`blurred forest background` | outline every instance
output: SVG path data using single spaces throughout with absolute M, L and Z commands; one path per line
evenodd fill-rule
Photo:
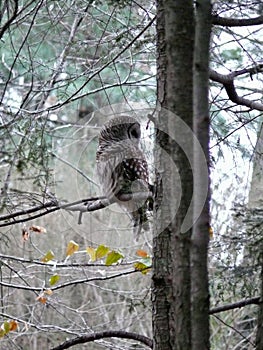
M 0 332 L 0 349 L 50 349 L 71 337 L 111 329 L 125 330 L 151 337 L 151 275 L 134 270 L 135 263 L 150 264 L 151 248 L 151 235 L 147 232 L 135 243 L 129 219 L 114 206 L 82 215 L 72 210 L 56 210 L 59 206 L 101 195 L 94 171 L 98 132 L 102 124 L 117 112 L 135 111 L 143 126 L 142 146 L 152 164 L 152 142 L 151 127 L 146 130 L 148 109 L 153 110 L 156 102 L 156 52 L 154 23 L 156 8 L 154 1 L 119 1 L 57 0 L 23 1 L 0 1 L 0 56 L 1 62 L 0 85 L 0 192 L 0 324 L 4 331 Z M 210 91 L 211 133 L 212 229 L 209 256 L 211 307 L 260 296 L 262 257 L 262 155 L 263 149 L 262 114 L 262 1 L 220 0 L 213 4 L 214 21 L 211 44 L 211 70 L 221 75 L 222 82 L 212 73 Z M 211 349 L 254 349 L 258 306 L 250 305 L 211 316 Z M 133 340 L 104 339 L 88 344 L 89 349 L 147 349 Z M 240 72 L 233 76 L 237 93 L 255 104 L 239 104 L 231 101 L 224 88 L 223 77 L 232 72 Z M 229 18 L 261 18 L 258 25 L 241 26 L 216 23 L 217 16 Z M 78 349 L 84 349 L 86 345 L 78 345 Z M 110 253 L 114 260 L 108 261 Z

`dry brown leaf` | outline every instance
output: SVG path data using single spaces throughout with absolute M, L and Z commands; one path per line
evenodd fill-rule
M 23 228 L 22 231 L 22 239 L 25 243 L 29 238 L 29 233 L 26 228 Z
M 35 299 L 38 301 L 42 303 L 42 304 L 46 304 L 47 300 L 47 296 L 46 298 L 43 294 L 41 294 Z
M 43 227 L 35 225 L 33 225 L 28 229 L 31 231 L 33 231 L 37 233 L 46 233 L 46 229 Z
M 139 249 L 138 251 L 137 249 L 136 255 L 143 258 L 147 258 L 148 257 L 148 253 L 146 251 Z
M 18 323 L 14 320 L 12 320 L 9 322 L 10 326 L 10 331 L 15 331 L 18 327 Z

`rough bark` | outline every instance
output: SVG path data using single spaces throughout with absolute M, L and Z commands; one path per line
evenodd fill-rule
M 211 7 L 210 0 L 196 1 L 196 8 L 195 17 L 196 21 L 195 32 L 194 71 L 194 92 L 193 96 L 194 116 L 194 131 L 201 147 L 195 147 L 199 144 L 194 141 L 194 217 L 198 217 L 197 221 L 194 225 L 192 235 L 191 258 L 191 286 L 192 308 L 192 350 L 204 350 L 210 348 L 209 341 L 209 298 L 208 273 L 207 259 L 209 236 L 209 223 L 210 219 L 209 210 L 209 140 L 209 99 L 208 95 L 209 75 L 209 50 L 211 26 Z M 206 199 L 204 204 L 202 199 L 204 194 L 207 194 Z M 201 210 L 201 215 L 198 216 Z
M 192 148 L 191 128 L 193 115 L 192 106 L 192 79 L 194 31 L 193 4 L 191 0 L 157 0 L 157 54 L 158 104 L 162 109 L 157 118 L 156 129 L 157 127 L 155 158 L 155 165 L 159 170 L 156 178 L 162 178 L 162 210 L 158 215 L 159 198 L 157 193 L 157 208 L 155 208 L 155 222 L 153 246 L 154 255 L 153 266 L 153 290 L 152 294 L 153 308 L 153 337 L 155 350 L 186 350 L 191 348 L 191 319 L 190 296 L 190 229 L 183 233 L 181 229 L 192 198 L 193 182 L 191 165 L 185 153 L 186 148 L 191 154 Z M 180 125 L 178 118 L 188 126 L 177 130 Z M 174 133 L 180 133 L 180 142 L 173 137 Z M 170 136 L 159 129 L 171 131 Z M 169 221 L 170 217 L 170 223 L 164 228 L 163 223 Z M 163 107 L 171 112 L 164 112 Z M 173 171 L 175 166 L 178 171 Z

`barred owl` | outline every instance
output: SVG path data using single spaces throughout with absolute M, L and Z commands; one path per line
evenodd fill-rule
M 127 212 L 133 223 L 135 237 L 137 241 L 142 228 L 142 225 L 145 229 L 147 226 L 146 204 L 145 200 L 131 199 L 127 201 L 120 200 L 120 195 L 137 192 L 145 192 L 149 190 L 149 181 L 148 166 L 144 154 L 139 147 L 141 132 L 140 125 L 135 118 L 127 116 L 120 116 L 112 119 L 105 124 L 102 128 L 99 135 L 99 146 L 96 155 L 97 175 L 102 188 L 103 194 L 111 200 L 118 203 L 120 207 Z

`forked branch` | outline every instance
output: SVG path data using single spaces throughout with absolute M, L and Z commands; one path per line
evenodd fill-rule
M 255 109 L 263 112 L 263 106 L 262 102 L 250 100 L 242 96 L 238 96 L 235 86 L 234 79 L 240 75 L 249 74 L 251 78 L 254 74 L 263 72 L 263 65 L 262 63 L 252 67 L 232 72 L 224 75 L 219 73 L 214 70 L 210 70 L 210 80 L 221 83 L 224 87 L 230 100 L 238 105 L 249 107 L 251 109 Z

